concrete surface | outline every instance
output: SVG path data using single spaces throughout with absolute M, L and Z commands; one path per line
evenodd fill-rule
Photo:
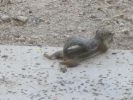
M 59 71 L 59 61 L 48 60 L 41 55 L 45 52 L 51 53 L 58 49 L 53 47 L 46 48 L 22 46 L 0 46 L 0 83 L 0 100 L 133 100 L 133 51 L 119 50 L 109 50 L 107 53 L 91 59 L 87 60 L 77 67 L 73 68 L 69 68 L 67 72 L 63 73 Z

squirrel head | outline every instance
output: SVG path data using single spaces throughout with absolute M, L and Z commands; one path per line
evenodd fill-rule
M 104 29 L 100 29 L 96 31 L 96 33 L 95 38 L 99 40 L 102 40 L 104 43 L 105 41 L 110 43 L 111 42 L 113 41 L 113 33 L 111 31 Z

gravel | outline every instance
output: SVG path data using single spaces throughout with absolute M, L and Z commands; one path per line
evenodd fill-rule
M 97 29 L 105 27 L 106 28 L 114 33 L 115 32 L 113 46 L 112 44 L 111 48 L 116 49 L 129 49 L 127 50 L 133 49 L 133 32 L 132 34 L 133 28 L 132 30 L 133 24 L 133 14 L 131 13 L 133 10 L 133 1 L 129 0 L 125 1 L 121 0 L 117 1 L 118 0 L 10 0 L 10 3 L 8 3 L 8 0 L 7 1 L 4 5 L 0 5 L 0 16 L 10 16 L 7 18 L 8 17 L 3 17 L 4 20 L 11 19 L 11 21 L 6 21 L 3 23 L 0 18 L 0 43 L 2 44 L 17 45 L 38 45 L 47 46 L 45 45 L 52 46 L 62 46 L 66 38 L 73 35 L 77 35 L 89 38 L 91 38 L 94 34 Z M 17 19 L 19 19 L 20 23 L 18 21 L 14 21 L 14 16 L 17 16 Z M 15 35 L 19 35 L 22 37 L 15 37 Z M 6 1 L 2 0 L 0 2 L 4 2 Z

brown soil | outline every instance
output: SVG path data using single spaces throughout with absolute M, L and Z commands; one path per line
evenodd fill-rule
M 4 21 L 0 20 L 0 43 L 2 44 L 19 45 L 29 45 L 58 46 L 62 46 L 66 38 L 72 35 L 78 35 L 90 38 L 97 29 L 104 27 L 110 30 L 114 33 L 115 33 L 114 38 L 114 42 L 111 48 L 118 49 L 133 49 L 133 15 L 133 1 L 131 0 L 11 0 L 11 2 L 6 4 L 1 4 L 4 0 L 0 0 L 1 3 L 0 7 L 0 18 L 4 15 L 8 15 L 11 19 L 12 17 L 20 15 L 25 16 L 29 19 L 26 23 L 22 24 L 18 24 L 18 22 L 12 20 L 12 19 L 8 21 Z

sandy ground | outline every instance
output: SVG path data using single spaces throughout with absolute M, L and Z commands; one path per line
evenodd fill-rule
M 1 4 L 0 5 L 0 19 L 1 17 L 2 16 L 7 15 L 11 18 L 15 16 L 23 15 L 24 16 L 28 18 L 27 22 L 23 24 L 16 24 L 18 23 L 12 20 L 6 21 L 4 21 L 0 20 L 0 43 L 2 44 L 25 45 L 39 45 L 58 46 L 62 46 L 66 38 L 74 34 L 77 35 L 90 38 L 94 34 L 97 29 L 104 27 L 110 30 L 115 33 L 114 40 L 114 42 L 111 48 L 118 49 L 133 49 L 133 32 L 132 34 L 133 28 L 133 5 L 133 1 L 131 0 L 11 0 L 11 2 L 7 4 L 5 2 L 9 0 L 0 0 Z

